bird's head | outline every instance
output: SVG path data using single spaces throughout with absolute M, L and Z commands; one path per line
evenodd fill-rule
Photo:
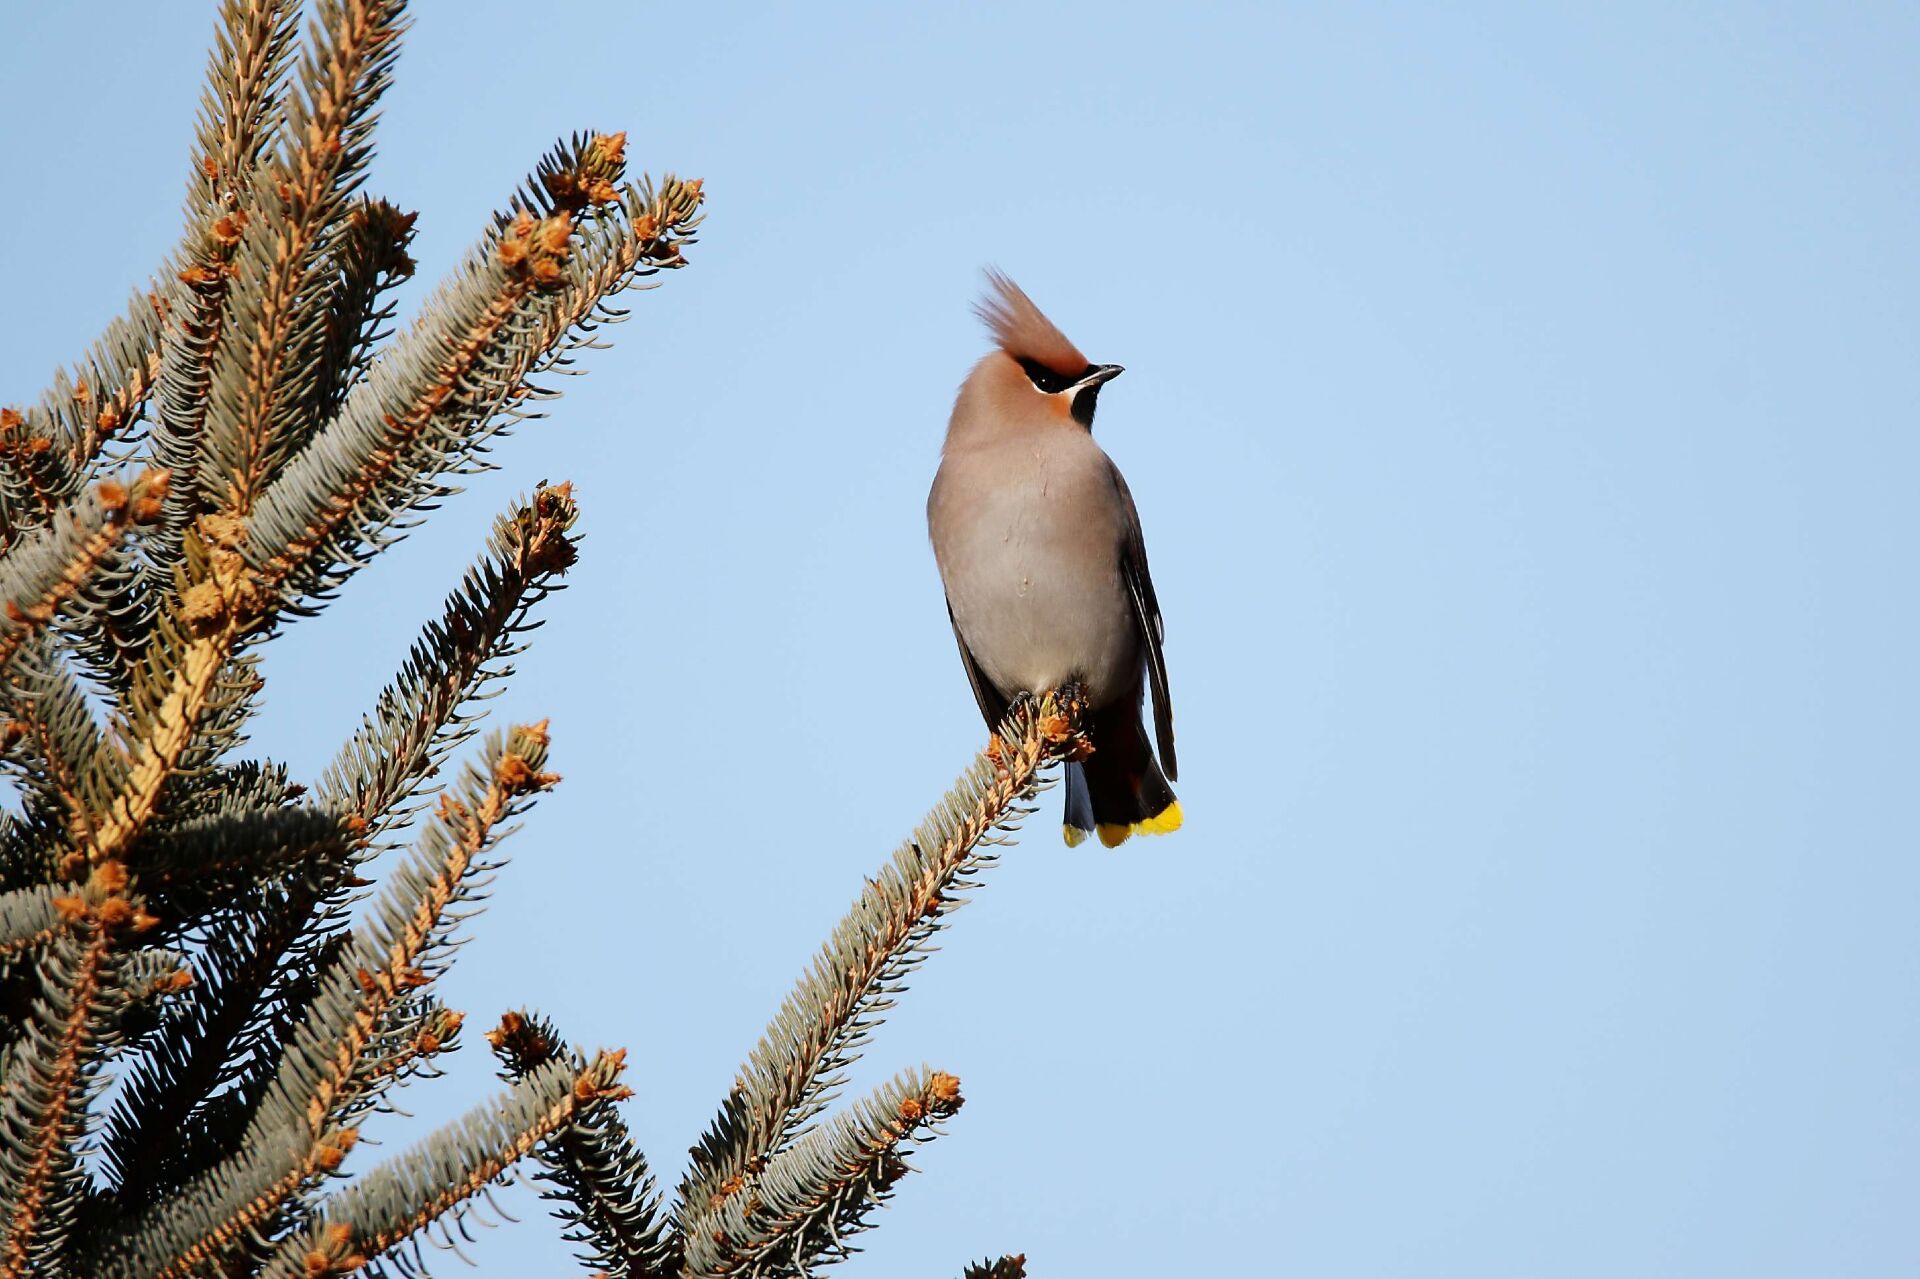
M 987 278 L 993 292 L 978 303 L 975 309 L 992 333 L 999 348 L 977 368 L 975 376 L 990 380 L 995 399 L 1004 408 L 1032 409 L 1091 428 L 1100 387 L 1124 371 L 1120 365 L 1091 363 L 1008 276 L 989 268 Z

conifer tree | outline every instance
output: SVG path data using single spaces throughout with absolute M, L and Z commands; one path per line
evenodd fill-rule
M 684 261 L 703 203 L 699 181 L 625 179 L 625 134 L 579 134 L 553 148 L 402 332 L 391 293 L 411 272 L 412 215 L 364 192 L 377 109 L 406 23 L 402 0 L 317 0 L 306 22 L 296 0 L 224 0 L 188 176 L 185 234 L 171 261 L 36 405 L 0 410 L 0 755 L 17 800 L 0 821 L 0 1275 L 119 1279 L 417 1273 L 423 1245 L 457 1224 L 489 1186 L 531 1170 L 587 1266 L 620 1278 L 799 1275 L 839 1256 L 962 1099 L 954 1075 L 915 1069 L 842 1108 L 838 1094 L 869 1035 L 1059 758 L 1083 747 L 1073 691 L 1017 706 L 989 748 L 862 892 L 749 1057 L 669 1200 L 623 1126 L 622 1053 L 578 1049 L 536 1012 L 507 1012 L 488 1034 L 505 1090 L 383 1164 L 355 1154 L 362 1123 L 469 1036 L 436 989 L 514 822 L 555 781 L 543 724 L 496 730 L 444 777 L 542 602 L 576 558 L 575 503 L 566 484 L 540 488 L 501 514 L 486 545 L 331 766 L 303 784 L 273 761 L 235 757 L 261 693 L 260 650 L 288 625 L 317 615 L 356 572 L 480 466 L 488 439 L 539 414 L 543 379 L 621 315 L 611 298 Z M 1023 1275 L 1021 1257 L 967 1266 L 980 1279 Z

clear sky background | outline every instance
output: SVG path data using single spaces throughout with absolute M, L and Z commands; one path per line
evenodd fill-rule
M 635 167 L 704 176 L 712 210 L 691 266 L 645 296 L 552 416 L 506 442 L 488 476 L 272 650 L 259 748 L 312 773 L 350 731 L 512 495 L 544 477 L 578 485 L 585 554 L 495 715 L 552 719 L 563 787 L 536 809 L 445 993 L 483 1029 L 507 1006 L 538 1005 L 581 1041 L 631 1047 L 627 1117 L 669 1182 L 780 998 L 859 887 L 985 739 L 950 639 L 921 509 L 954 389 L 985 341 L 968 308 L 986 262 L 1008 269 L 1091 357 L 1129 368 L 1103 397 L 1097 432 L 1138 495 L 1166 614 L 1187 829 L 1114 852 L 1059 844 L 1055 798 L 965 911 L 862 1066 L 864 1084 L 921 1061 L 960 1075 L 969 1101 L 845 1273 L 940 1277 L 989 1252 L 1025 1250 L 1035 1275 L 1886 1276 L 1920 1269 L 1920 870 L 1916 857 L 1916 408 L 1920 408 L 1919 12 L 1909 5 L 690 5 L 430 2 L 418 6 L 370 189 L 421 212 L 417 302 L 556 135 L 624 127 Z M 0 401 L 24 402 L 87 343 L 173 245 L 212 3 L 22 6 L 7 19 Z M 555 1225 L 509 1195 L 524 1221 L 480 1238 L 481 1276 L 567 1273 Z M 494 1085 L 477 1034 L 441 1079 L 407 1095 L 424 1121 L 471 1106 Z

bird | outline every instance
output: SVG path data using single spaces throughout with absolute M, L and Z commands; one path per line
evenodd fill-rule
M 1085 733 L 1092 753 L 1066 763 L 1063 837 L 1070 847 L 1095 834 L 1111 849 L 1135 834 L 1164 834 L 1182 826 L 1183 812 L 1168 781 L 1177 775 L 1161 616 L 1136 505 L 1124 477 L 1091 434 L 1099 394 L 1124 368 L 1091 362 L 1006 274 L 988 269 L 990 292 L 974 308 L 994 338 L 994 348 L 975 364 L 958 391 L 927 503 L 929 536 L 944 587 L 951 626 L 978 706 L 990 729 L 997 728 L 1015 700 L 1078 684 L 1086 700 Z M 1153 695 L 1154 742 L 1150 744 L 1142 717 L 1148 685 Z

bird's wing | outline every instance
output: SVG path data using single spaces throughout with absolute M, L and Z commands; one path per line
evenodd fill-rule
M 1155 735 L 1161 769 L 1170 780 L 1178 780 L 1172 721 L 1172 713 L 1163 648 L 1164 626 L 1151 575 L 1137 508 L 1123 475 L 1109 462 L 1110 475 L 1122 505 L 1125 525 L 1121 550 L 1122 571 L 1145 644 L 1148 675 L 1153 697 Z
M 948 606 L 949 618 L 968 678 L 980 710 L 990 730 L 997 732 L 1006 716 L 1009 704 L 988 681 L 960 632 L 949 600 Z

